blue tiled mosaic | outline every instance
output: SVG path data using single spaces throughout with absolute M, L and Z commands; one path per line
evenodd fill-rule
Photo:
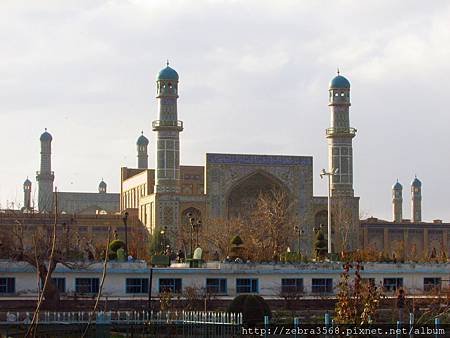
M 220 164 L 241 164 L 264 165 L 312 165 L 312 157 L 300 156 L 269 155 L 259 155 L 237 154 L 229 154 L 207 153 L 207 163 Z

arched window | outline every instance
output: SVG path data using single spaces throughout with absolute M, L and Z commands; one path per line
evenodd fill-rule
M 321 210 L 315 214 L 314 221 L 314 225 L 316 228 L 320 226 L 322 224 L 325 226 L 327 226 L 328 222 L 328 214 L 327 210 Z

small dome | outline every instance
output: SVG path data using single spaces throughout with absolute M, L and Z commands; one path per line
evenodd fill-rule
M 99 189 L 106 189 L 107 185 L 103 180 L 99 183 Z
M 47 132 L 47 129 L 45 129 L 45 131 L 40 137 L 40 141 L 52 141 L 52 137 L 50 133 Z
M 167 65 L 167 67 L 163 69 L 159 72 L 157 77 L 157 81 L 162 80 L 171 80 L 178 81 L 179 79 L 178 73 L 173 69 Z
M 149 144 L 149 140 L 142 134 L 144 133 L 142 133 L 137 140 L 136 144 L 139 146 L 147 146 Z
M 401 184 L 397 181 L 393 186 L 392 189 L 395 190 L 402 190 L 403 188 Z
M 344 77 L 338 74 L 338 75 L 331 80 L 329 84 L 329 88 L 332 89 L 339 89 L 343 88 L 348 89 L 350 88 L 350 82 Z
M 416 177 L 415 178 L 412 182 L 411 185 L 413 187 L 421 187 L 422 184 L 420 180 Z
M 23 185 L 26 186 L 31 186 L 32 183 L 28 178 L 25 180 Z

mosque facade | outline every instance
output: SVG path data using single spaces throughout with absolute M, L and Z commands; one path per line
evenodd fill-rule
M 314 228 L 327 223 L 327 197 L 313 195 L 313 157 L 307 156 L 206 153 L 204 166 L 180 166 L 180 135 L 184 128 L 183 122 L 178 118 L 179 74 L 168 65 L 158 73 L 156 81 L 156 98 L 158 105 L 157 117 L 151 124 L 156 137 L 154 152 L 156 156 L 156 168 L 148 168 L 149 140 L 143 135 L 139 136 L 137 143 L 137 168 L 121 167 L 120 211 L 138 211 L 139 218 L 151 234 L 162 229 L 169 234 L 175 234 L 181 225 L 188 220 L 187 214 L 192 214 L 205 221 L 216 218 L 225 219 L 244 216 L 253 205 L 260 193 L 275 190 L 284 192 L 293 208 L 293 220 L 303 231 L 301 242 L 302 251 L 311 252 L 314 233 Z M 357 130 L 350 126 L 349 110 L 350 106 L 350 83 L 346 78 L 339 74 L 330 81 L 329 89 L 330 126 L 325 133 L 325 137 L 328 142 L 328 171 L 335 171 L 330 181 L 331 204 L 334 223 L 345 224 L 347 250 L 355 250 L 359 245 L 359 197 L 354 197 L 353 182 L 353 153 L 352 142 Z M 340 235 L 343 230 L 333 224 L 332 233 L 333 250 L 338 250 L 344 242 Z M 291 248 L 296 248 L 297 241 L 293 241 Z

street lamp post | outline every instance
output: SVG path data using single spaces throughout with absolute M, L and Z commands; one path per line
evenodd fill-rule
M 328 254 L 332 254 L 331 243 L 331 176 L 333 176 L 337 174 L 338 170 L 333 168 L 328 172 L 324 169 L 323 168 L 320 174 L 321 180 L 325 176 L 329 177 L 328 178 L 328 205 L 327 210 L 328 208 L 328 215 L 327 213 L 328 219 L 328 226 L 327 228 L 328 232 L 327 236 Z
M 190 256 L 192 259 L 193 242 L 193 224 L 194 220 L 193 215 L 190 211 L 187 215 L 190 227 Z
M 149 312 L 152 311 L 152 288 L 153 270 L 153 264 L 150 264 L 149 276 L 149 280 L 148 297 L 148 310 Z
M 162 240 L 160 244 L 161 250 L 163 255 L 164 255 L 165 243 L 166 243 L 165 238 L 165 232 L 166 226 L 165 229 L 160 231 L 161 237 L 162 235 Z
M 190 229 L 190 251 L 191 257 L 192 259 L 193 247 L 193 231 L 195 231 L 196 237 L 196 247 L 198 247 L 199 241 L 199 229 L 202 225 L 202 221 L 194 216 L 190 211 L 187 215 L 189 221 Z
M 202 224 L 202 222 L 199 218 L 194 224 L 195 229 L 196 233 L 196 247 L 200 246 L 199 245 L 199 230 Z
M 301 241 L 301 237 L 304 233 L 304 231 L 302 227 L 297 225 L 295 225 L 294 228 L 294 230 L 298 236 L 298 253 L 300 254 Z
M 122 219 L 124 224 L 125 236 L 125 247 L 126 257 L 128 257 L 128 231 L 127 224 L 128 216 L 128 212 L 125 212 Z

